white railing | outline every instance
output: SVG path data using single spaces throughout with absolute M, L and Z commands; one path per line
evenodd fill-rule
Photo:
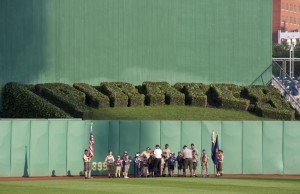
M 296 99 L 291 95 L 287 89 L 286 89 L 284 84 L 274 76 L 272 76 L 272 83 L 273 87 L 277 88 L 280 91 L 281 95 L 285 97 L 290 103 L 293 108 L 299 113 L 300 113 L 300 105 Z

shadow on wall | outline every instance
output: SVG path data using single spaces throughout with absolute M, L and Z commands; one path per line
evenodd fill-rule
M 28 165 L 27 150 L 27 146 L 25 146 L 25 157 L 24 168 L 23 177 L 29 177 L 28 169 Z
M 51 175 L 52 177 L 56 177 L 55 170 L 52 170 L 52 174 Z
M 16 81 L 15 82 L 29 83 L 37 79 L 40 73 L 44 71 L 46 65 L 44 59 L 45 57 L 44 48 L 46 44 L 46 35 L 47 30 L 45 5 L 47 1 L 45 0 L 1 0 L 0 3 L 0 42 L 1 40 L 0 49 L 0 65 L 1 69 L 0 74 L 0 87 L 2 87 L 8 82 Z

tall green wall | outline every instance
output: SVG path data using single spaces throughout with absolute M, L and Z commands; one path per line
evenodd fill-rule
M 92 161 L 93 175 L 100 175 L 107 174 L 103 163 L 109 149 L 115 156 L 126 150 L 132 158 L 137 151 L 143 151 L 148 145 L 152 150 L 156 144 L 162 145 L 169 143 L 171 151 L 178 153 L 184 145 L 194 144 L 200 152 L 204 147 L 211 155 L 211 133 L 213 129 L 219 137 L 219 145 L 224 151 L 224 173 L 229 174 L 300 174 L 300 169 L 295 167 L 300 163 L 300 157 L 297 153 L 299 149 L 299 141 L 300 137 L 299 122 L 293 121 L 160 121 L 118 120 L 98 120 L 93 122 L 93 130 L 95 142 L 95 156 Z M 0 120 L 0 177 L 41 176 L 50 176 L 81 175 L 83 168 L 83 151 L 87 148 L 89 143 L 90 121 L 74 120 L 59 120 Z M 210 173 L 213 173 L 213 166 L 210 159 Z M 201 173 L 199 167 L 197 173 Z
M 250 84 L 259 77 L 271 63 L 271 40 L 272 0 L 155 0 L 26 0 L 0 0 L 0 86 L 12 81 L 24 83 L 59 82 L 71 83 L 78 82 L 84 82 L 97 85 L 102 81 L 124 81 L 139 85 L 143 81 L 167 81 L 171 83 L 180 82 L 197 82 L 210 83 L 215 82 L 245 84 Z M 268 71 L 267 78 L 271 77 Z M 258 84 L 263 83 L 259 79 Z

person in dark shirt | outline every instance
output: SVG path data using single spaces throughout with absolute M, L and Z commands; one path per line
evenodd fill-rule
M 183 156 L 181 152 L 178 152 L 178 155 L 176 159 L 177 163 L 178 172 L 178 176 L 182 176 L 183 175 L 182 172 L 184 161 Z
M 170 170 L 170 176 L 173 177 L 174 176 L 174 172 L 175 164 L 176 160 L 175 153 L 172 153 L 171 155 L 167 160 L 168 169 Z

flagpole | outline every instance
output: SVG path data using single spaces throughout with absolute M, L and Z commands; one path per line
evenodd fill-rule
M 91 120 L 91 125 L 90 132 L 92 133 L 93 122 Z

